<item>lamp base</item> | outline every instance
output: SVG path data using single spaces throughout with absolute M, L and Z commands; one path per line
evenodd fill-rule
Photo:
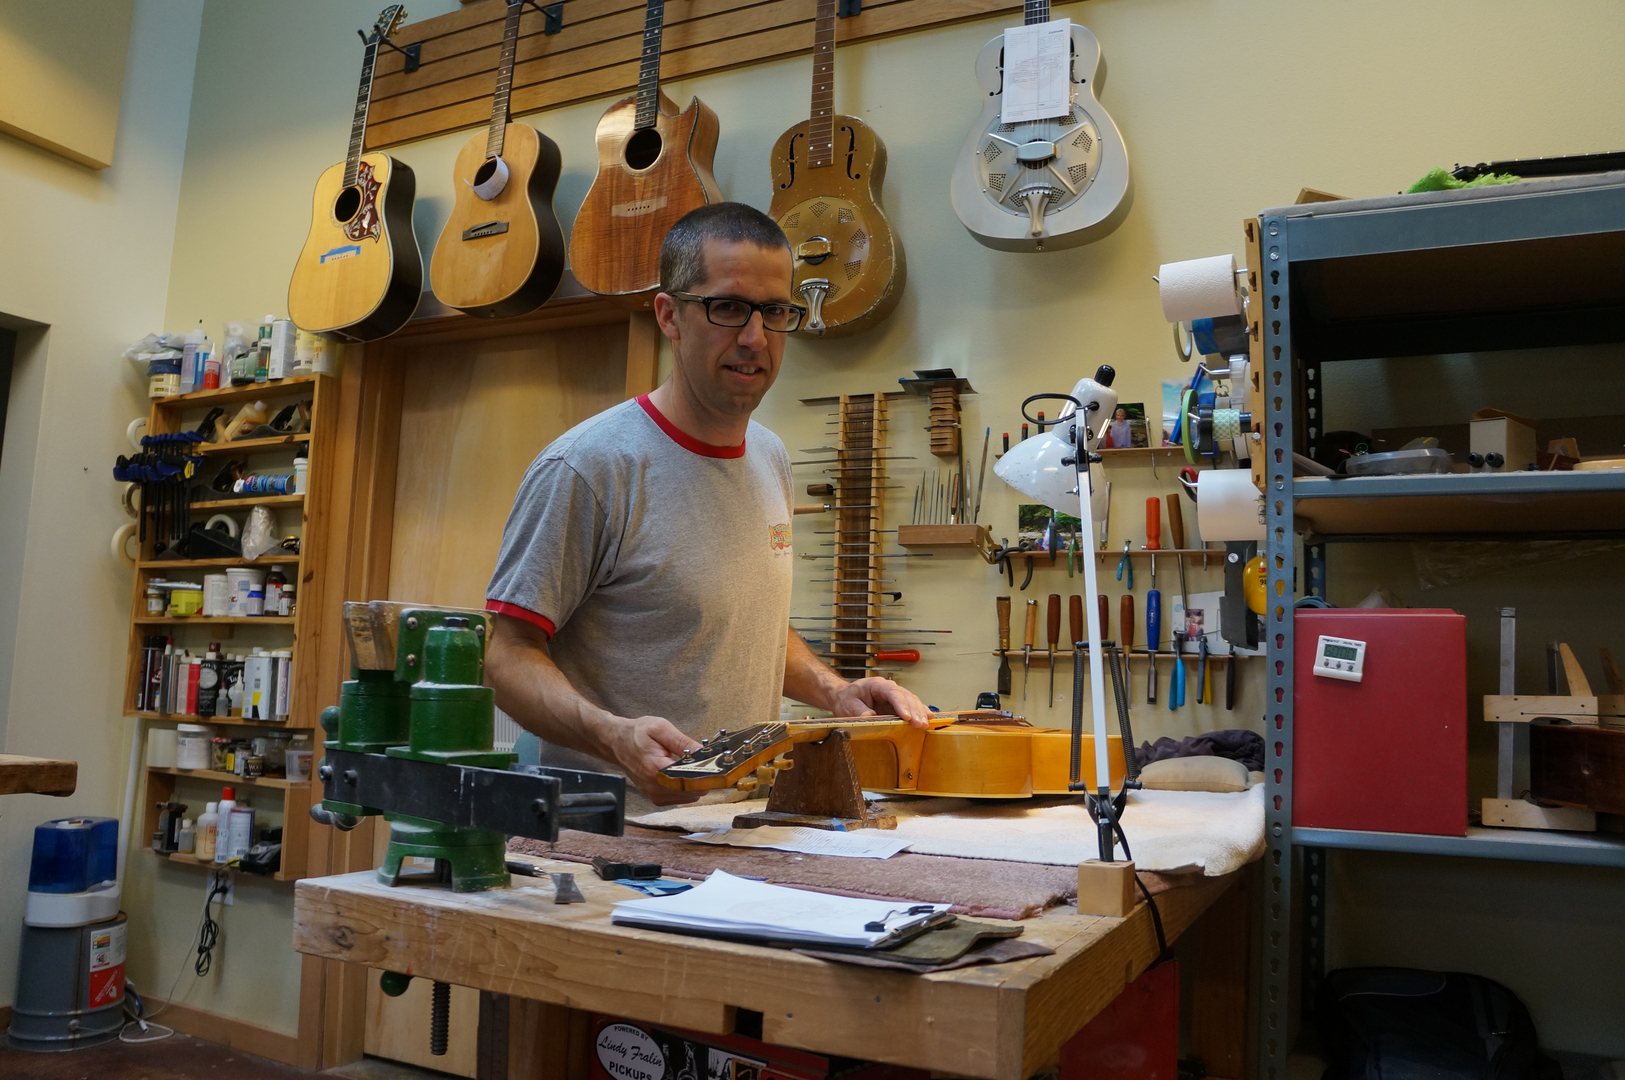
M 1133 861 L 1103 862 L 1099 860 L 1087 860 L 1079 864 L 1077 910 L 1081 914 L 1119 918 L 1126 917 L 1136 905 L 1136 881 Z

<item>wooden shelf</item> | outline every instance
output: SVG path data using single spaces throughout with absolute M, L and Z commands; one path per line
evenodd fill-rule
M 313 732 L 319 728 L 294 725 L 279 721 L 245 720 L 239 717 L 201 717 L 190 714 L 161 713 L 150 711 L 127 711 L 124 715 L 128 717 L 153 720 L 226 726 L 247 727 L 262 729 Z
M 169 767 L 147 766 L 148 772 L 187 778 L 207 780 L 232 785 L 245 785 L 280 789 L 308 785 L 309 781 L 290 781 L 284 778 L 268 777 L 246 778 L 233 773 L 211 770 L 186 770 Z M 204 723 L 211 722 L 200 718 L 191 718 L 197 722 Z M 263 722 L 269 726 L 279 726 L 272 722 Z
M 222 865 L 214 862 L 201 860 L 191 853 L 161 853 L 148 846 L 141 848 L 144 853 L 165 859 L 175 864 L 202 867 L 214 867 Z M 275 875 L 252 875 L 279 881 L 291 881 L 298 880 L 298 875 L 279 870 Z
M 154 406 L 169 408 L 196 405 L 216 405 L 242 401 L 250 401 L 272 396 L 285 396 L 313 391 L 317 380 L 325 376 L 310 375 L 292 377 L 271 382 L 250 384 L 200 391 L 154 399 Z
M 272 506 L 302 505 L 305 500 L 305 494 L 291 494 L 287 495 L 237 495 L 215 499 L 195 501 L 189 505 L 192 511 L 212 510 L 222 510 L 259 505 Z
M 197 567 L 228 567 L 239 566 L 267 568 L 274 563 L 281 564 L 296 564 L 300 562 L 301 555 L 289 553 L 280 554 L 273 558 L 268 554 L 253 562 L 240 558 L 177 559 L 161 559 L 144 560 L 138 563 L 138 568 L 143 570 Z
M 223 443 L 204 442 L 196 445 L 194 453 L 205 456 L 235 455 L 241 453 L 262 453 L 291 448 L 298 445 L 310 443 L 310 433 L 253 439 L 241 439 Z
M 221 625 L 270 625 L 293 626 L 297 616 L 211 616 L 194 615 L 192 616 L 172 617 L 144 616 L 135 618 L 131 621 L 136 625 L 178 625 L 199 623 Z

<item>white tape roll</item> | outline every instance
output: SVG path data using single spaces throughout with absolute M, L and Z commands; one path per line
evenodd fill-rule
M 1238 278 L 1236 261 L 1233 255 L 1221 255 L 1201 259 L 1163 264 L 1157 274 L 1164 317 L 1169 323 L 1239 314 L 1243 312 L 1243 299 Z
M 126 431 L 127 440 L 134 451 L 139 452 L 143 450 L 141 439 L 145 432 L 148 421 L 148 417 L 138 417 L 130 422 Z
M 128 551 L 128 542 L 136 536 L 137 528 L 136 524 L 126 524 L 119 527 L 113 535 L 111 547 L 113 555 L 132 569 L 136 566 L 137 558 Z
M 127 516 L 139 519 L 141 502 L 141 484 L 133 481 L 126 484 L 121 494 L 121 504 Z
M 1197 488 L 1198 529 L 1204 541 L 1263 540 L 1266 536 L 1263 496 L 1253 484 L 1250 469 L 1205 469 L 1199 473 Z
M 209 518 L 205 524 L 205 529 L 212 529 L 219 522 L 224 522 L 231 537 L 235 538 L 239 537 L 239 526 L 235 519 L 225 513 L 220 513 Z
M 505 188 L 509 178 L 509 169 L 506 163 L 501 157 L 486 160 L 477 176 L 486 171 L 490 166 L 490 175 L 478 183 L 469 184 L 475 194 L 483 200 L 489 201 L 496 198 Z

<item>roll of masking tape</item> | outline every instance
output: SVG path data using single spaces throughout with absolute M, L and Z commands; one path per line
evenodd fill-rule
M 141 440 L 146 430 L 148 418 L 144 417 L 138 417 L 130 422 L 126 432 L 127 440 L 133 449 L 138 452 L 144 451 Z
M 239 527 L 235 519 L 225 513 L 220 513 L 209 518 L 205 524 L 205 529 L 213 529 L 217 523 L 224 523 L 228 534 L 235 539 L 239 536 Z
M 133 481 L 126 484 L 121 495 L 121 504 L 127 516 L 139 519 L 141 502 L 141 484 Z
M 113 535 L 111 547 L 114 556 L 133 569 L 136 565 L 138 559 L 128 551 L 128 542 L 136 536 L 137 528 L 136 524 L 126 524 L 119 527 Z
M 1204 469 L 1198 477 L 1197 490 L 1198 529 L 1204 541 L 1228 541 L 1263 540 L 1266 536 L 1263 497 L 1253 482 L 1250 469 Z

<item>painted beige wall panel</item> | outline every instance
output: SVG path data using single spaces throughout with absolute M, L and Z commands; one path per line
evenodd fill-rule
M 92 4 L 55 3 L 36 0 L 0 0 L 0 130 L 91 168 L 101 170 L 112 164 L 135 0 L 97 0 Z

